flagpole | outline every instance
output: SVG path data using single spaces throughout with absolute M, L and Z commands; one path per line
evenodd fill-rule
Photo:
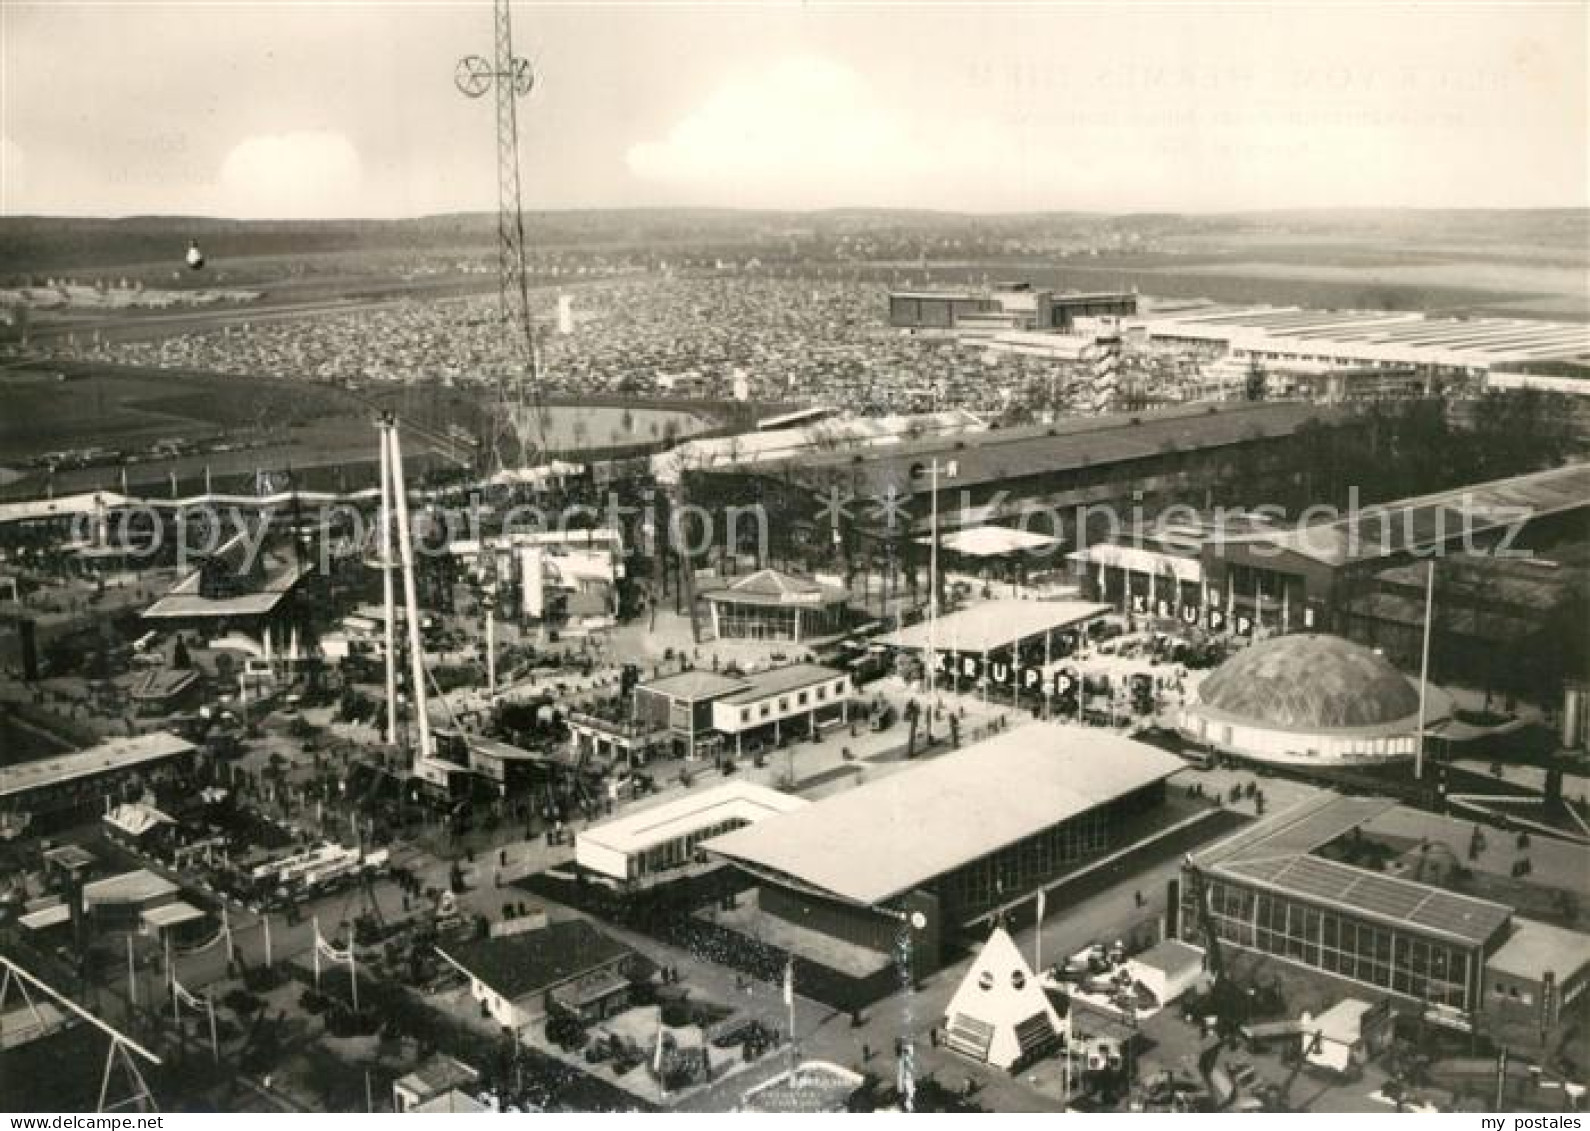
M 1416 740 L 1414 773 L 1416 780 L 1422 780 L 1425 739 L 1427 696 L 1433 605 L 1433 591 L 1435 575 L 1435 561 L 1432 557 L 1427 564 L 1427 576 L 1419 692 L 1418 726 Z
M 929 605 L 928 649 L 929 657 L 926 686 L 929 706 L 936 691 L 935 669 L 937 661 L 936 639 L 936 622 L 938 607 L 938 463 L 936 456 L 931 462 L 931 489 Z M 931 732 L 931 715 L 928 728 Z
M 1053 629 L 1045 633 L 1045 646 L 1043 678 L 1040 684 L 1043 703 L 1043 718 L 1046 722 L 1051 718 L 1050 667 L 1052 660 L 1052 643 Z
M 1042 926 L 1045 915 L 1046 892 L 1041 886 L 1036 895 L 1036 909 L 1033 966 L 1035 975 L 1041 973 L 1042 967 L 1041 955 L 1042 949 Z
M 785 975 L 784 996 L 789 1015 L 790 1065 L 792 1087 L 794 1083 L 793 1077 L 797 1064 L 798 1049 L 796 1035 L 796 1023 L 793 954 L 787 960 Z

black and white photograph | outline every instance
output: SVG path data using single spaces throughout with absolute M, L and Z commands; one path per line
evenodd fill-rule
M 1590 0 L 776 0 L 0 0 L 0 1106 L 11 1127 L 153 1130 L 216 1114 L 274 1116 L 1016 1113 L 1146 1116 L 1427 1114 L 1472 1131 L 1582 1128 L 1590 1067 Z

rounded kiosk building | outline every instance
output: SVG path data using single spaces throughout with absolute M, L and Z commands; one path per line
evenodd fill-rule
M 1235 655 L 1200 681 L 1182 713 L 1181 730 L 1185 737 L 1226 754 L 1255 761 L 1321 766 L 1362 764 L 1413 758 L 1420 724 L 1418 683 L 1401 672 L 1379 653 L 1339 637 L 1296 633 L 1259 642 Z M 1425 731 L 1450 716 L 1451 700 L 1432 685 L 1426 694 Z

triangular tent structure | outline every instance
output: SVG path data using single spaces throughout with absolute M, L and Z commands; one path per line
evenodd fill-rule
M 1062 1023 L 1036 977 L 1005 929 L 996 927 L 981 950 L 946 1010 L 946 1046 L 977 1061 L 1008 1070 L 1045 1052 L 1062 1036 Z

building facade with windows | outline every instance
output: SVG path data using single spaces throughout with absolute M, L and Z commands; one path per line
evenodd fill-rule
M 847 596 L 845 590 L 769 568 L 756 571 L 726 586 L 702 593 L 709 606 L 715 639 L 741 639 L 788 642 L 798 644 L 817 638 L 830 637 L 842 632 L 847 622 Z
M 740 754 L 789 739 L 811 736 L 824 726 L 844 723 L 854 686 L 850 674 L 817 664 L 797 663 L 762 671 L 731 674 L 693 670 L 642 683 L 634 689 L 632 718 L 623 725 L 636 736 L 643 736 L 647 750 L 669 746 L 677 755 L 689 757 Z M 617 733 L 585 725 L 576 729 L 576 741 L 599 742 L 604 733 L 611 742 Z
M 807 805 L 803 799 L 738 778 L 712 788 L 653 805 L 588 828 L 576 835 L 576 862 L 583 868 L 626 884 L 643 884 L 695 862 L 699 845 L 706 840 Z
M 811 737 L 824 727 L 848 722 L 848 706 L 854 690 L 850 674 L 816 664 L 798 663 L 747 677 L 747 687 L 716 700 L 712 707 L 712 727 L 737 754 L 790 739 Z
M 1322 794 L 1247 828 L 1189 859 L 1185 869 L 1179 925 L 1182 939 L 1208 947 L 1199 893 L 1206 901 L 1208 923 L 1222 945 L 1255 952 L 1425 1005 L 1433 1016 L 1468 1026 L 1484 1006 L 1488 962 L 1515 930 L 1509 907 L 1429 884 L 1368 869 L 1320 854 L 1321 849 L 1396 806 L 1392 801 Z

